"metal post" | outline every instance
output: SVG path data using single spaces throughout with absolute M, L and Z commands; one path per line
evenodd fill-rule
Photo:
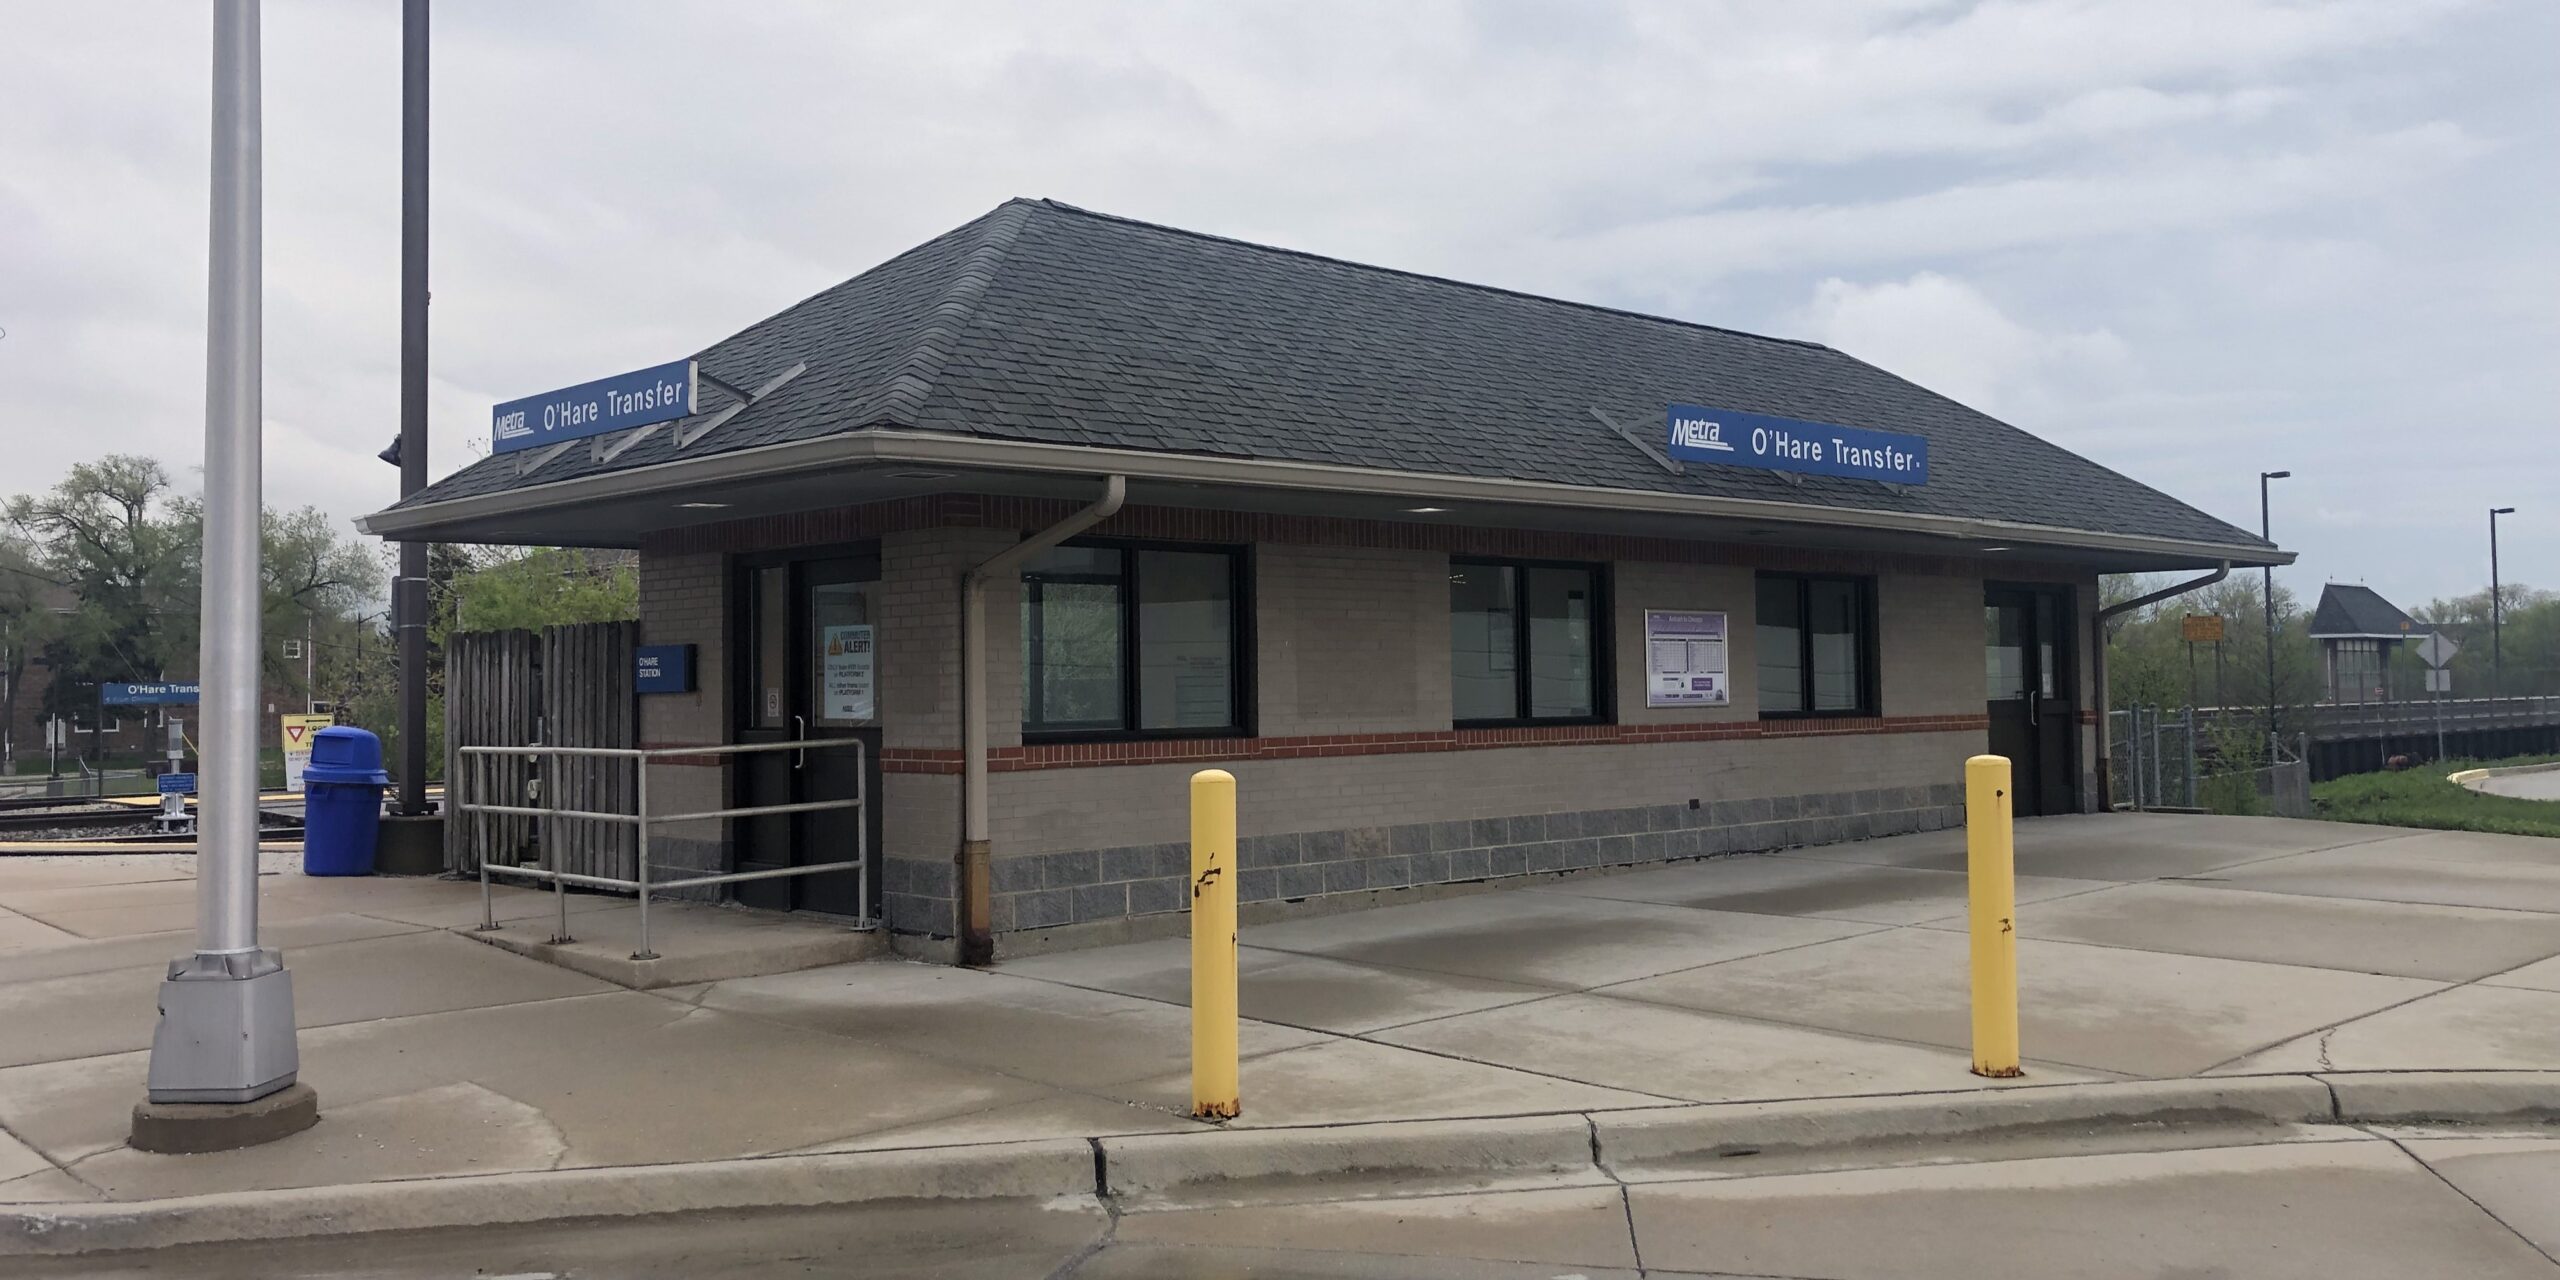
M 2493 712 L 2496 707 L 2496 700 L 2502 696 L 2502 647 L 2501 643 L 2502 609 L 2497 526 L 2498 516 L 2514 512 L 2514 507 L 2491 508 L 2489 513 L 2490 545 L 2492 564 L 2492 587 L 2490 598 L 2492 617 L 2492 668 L 2490 691 Z
M 495 931 L 498 926 L 495 920 L 488 862 L 489 850 L 474 838 L 485 825 L 460 808 L 466 802 L 484 802 L 487 791 L 484 783 L 488 757 L 464 752 L 458 758 L 463 762 L 462 777 L 453 781 L 457 789 L 451 820 L 475 824 L 464 831 L 465 844 L 477 848 L 475 862 L 479 873 L 483 911 L 482 931 Z
M 216 0 L 213 31 L 211 211 L 201 646 L 201 761 L 196 954 L 174 963 L 163 985 L 148 1075 L 149 1104 L 136 1112 L 135 1145 L 168 1140 L 148 1122 L 152 1103 L 246 1103 L 289 1089 L 299 1072 L 290 980 L 279 952 L 257 946 L 261 464 L 261 152 L 258 0 Z M 300 1092 L 301 1123 L 236 1138 L 232 1145 L 278 1137 L 317 1118 L 306 1089 Z
M 428 0 L 403 0 L 401 287 L 400 491 L 403 499 L 426 487 L 428 480 L 427 396 L 428 358 Z M 426 642 L 429 617 L 427 544 L 413 541 L 401 544 L 399 577 L 393 595 L 401 684 L 397 720 L 401 751 L 397 811 L 404 815 L 426 814 Z
M 2264 602 L 2263 611 L 2267 699 L 2265 711 L 2266 733 L 2271 758 L 2278 749 L 2276 707 L 2277 690 L 2275 648 L 2275 605 L 2272 589 L 2272 564 L 2263 567 Z M 2290 477 L 2290 471 L 2260 472 L 2262 517 L 2261 522 L 2261 539 L 2271 542 L 2271 530 L 2269 486 L 2271 480 Z
M 1971 757 L 1966 764 L 1968 902 L 1973 1074 L 1997 1079 L 2023 1076 L 2019 1031 L 2013 835 L 2011 823 L 2011 762 L 2005 757 L 1987 754 Z
M 1194 774 L 1191 781 L 1191 878 L 1190 923 L 1193 1117 L 1230 1120 L 1240 1114 L 1236 851 L 1236 783 L 1228 771 L 1207 768 Z
M 563 868 L 559 865 L 561 841 L 553 838 L 553 830 L 558 824 L 547 819 L 537 819 L 542 822 L 543 866 L 552 873 L 557 914 L 555 932 L 551 942 L 556 945 L 575 941 L 570 933 L 566 900 L 566 881 L 558 878 Z M 546 769 L 541 780 L 542 808 L 555 813 L 559 807 L 559 788 L 555 783 L 552 770 Z M 545 755 L 546 762 L 557 758 Z
M 650 945 L 649 905 L 650 901 L 650 824 L 648 789 L 648 759 L 643 755 L 635 759 L 636 869 L 638 912 L 639 946 L 630 958 L 636 961 L 653 960 L 659 958 Z

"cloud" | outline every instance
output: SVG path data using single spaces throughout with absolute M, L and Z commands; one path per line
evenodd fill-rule
M 2550 447 L 2560 264 L 2546 211 L 2560 201 L 2560 87 L 2547 72 L 2560 6 L 2451 0 L 1578 0 L 1311 0 L 733 4 L 440 0 L 435 9 L 433 458 L 443 472 L 485 448 L 488 403 L 687 352 L 1017 195 L 1039 195 L 1218 233 L 1745 328 L 1811 334 L 2004 415 L 2226 516 L 2255 521 L 2246 458 L 2295 467 L 2304 508 L 2445 512 L 2432 537 L 2469 539 L 2475 498 Z M 108 448 L 155 453 L 185 476 L 200 457 L 208 18 L 199 0 L 131 0 L 102 22 L 88 5 L 17 6 L 0 94 L 0 493 L 36 486 Z M 398 7 L 273 0 L 266 7 L 269 495 L 350 517 L 390 501 L 396 475 L 372 458 L 397 423 Z M 2463 588 L 2470 568 L 2344 521 L 2311 554 L 2412 598 Z M 2364 464 L 2407 446 L 2416 422 L 2448 457 L 2441 470 Z M 2520 524 L 2517 561 L 2560 555 L 2559 532 Z
M 1996 416 L 2009 413 L 2026 422 L 2051 415 L 2052 406 L 2112 393 L 2130 382 L 2135 372 L 2132 354 L 2122 339 L 2107 331 L 2041 333 L 2014 320 L 1972 284 L 1936 272 L 1921 272 L 1899 281 L 1862 285 L 1835 277 L 1821 281 L 1797 319 L 1800 333 Z

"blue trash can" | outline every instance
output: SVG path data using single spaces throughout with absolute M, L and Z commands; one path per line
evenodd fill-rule
M 314 736 L 311 758 L 302 775 L 305 787 L 305 874 L 317 876 L 368 875 L 373 873 L 384 789 L 390 784 L 377 735 L 354 726 L 332 726 Z

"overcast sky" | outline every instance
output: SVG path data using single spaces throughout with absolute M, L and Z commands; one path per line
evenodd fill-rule
M 2277 468 L 2276 537 L 2303 556 L 2292 582 L 2364 581 L 2406 605 L 2486 584 L 2485 508 L 2502 504 L 2506 576 L 2560 588 L 2560 5 L 2546 0 L 2145 0 L 1970 4 L 1943 0 L 1664 0 L 1658 3 L 562 3 L 438 0 L 434 49 L 434 459 L 439 475 L 486 450 L 491 402 L 679 356 L 1019 194 L 1381 264 L 1829 343 L 2007 419 L 2249 528 L 2257 523 L 2255 473 Z M 209 19 L 200 0 L 95 5 L 0 0 L 0 494 L 48 485 L 68 464 L 113 450 L 156 454 L 194 486 L 201 448 Z M 266 14 L 267 486 L 271 501 L 355 516 L 393 499 L 397 473 L 372 458 L 397 430 L 398 3 L 270 1 Z

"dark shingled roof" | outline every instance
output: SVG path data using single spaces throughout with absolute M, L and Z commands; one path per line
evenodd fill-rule
M 2344 636 L 2408 636 L 2414 639 L 2427 633 L 2409 615 L 2368 587 L 2350 584 L 2326 584 L 2312 618 L 2309 634 L 2314 638 Z
M 2142 484 L 1847 355 L 1822 347 L 1351 263 L 1102 215 L 1047 201 L 1016 200 L 701 351 L 703 373 L 749 388 L 804 360 L 807 372 L 678 454 L 665 429 L 603 464 L 579 446 L 520 478 L 515 454 L 483 459 L 401 503 L 405 507 L 879 426 L 999 439 L 1322 464 L 2007 521 L 2256 548 L 2264 541 Z M 1930 482 L 1919 487 L 1696 464 L 1674 476 L 1595 420 L 1593 408 L 1650 437 L 1673 402 L 1923 435 L 1932 443 Z M 734 402 L 706 383 L 700 408 L 709 415 Z

